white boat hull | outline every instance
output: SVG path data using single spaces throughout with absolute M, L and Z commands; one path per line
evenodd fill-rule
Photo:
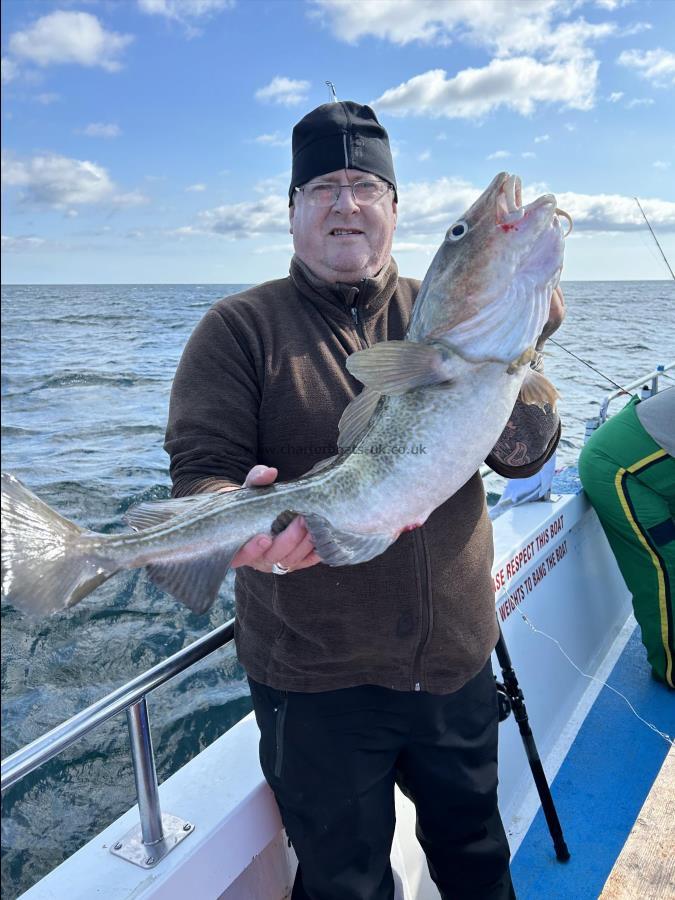
M 524 693 L 531 725 L 550 782 L 599 688 L 568 661 L 555 643 L 534 630 L 521 618 L 523 612 L 535 628 L 555 638 L 582 672 L 595 676 L 609 668 L 615 652 L 630 630 L 631 600 L 598 521 L 582 495 L 566 495 L 556 500 L 532 503 L 507 511 L 495 523 L 495 551 L 496 607 L 515 670 Z M 261 773 L 258 761 L 258 731 L 253 715 L 248 716 L 160 786 L 161 808 L 194 824 L 194 832 L 153 869 L 141 869 L 109 853 L 110 847 L 139 821 L 135 806 L 22 896 L 28 900 L 108 900 L 198 897 L 202 900 L 281 900 L 290 896 L 295 860 L 284 834 L 274 798 Z M 512 716 L 500 726 L 500 807 L 513 852 L 526 831 L 538 805 L 518 728 Z M 414 835 L 414 807 L 397 791 L 397 827 L 391 860 L 396 874 L 397 900 L 437 900 L 438 894 L 429 877 L 425 860 Z

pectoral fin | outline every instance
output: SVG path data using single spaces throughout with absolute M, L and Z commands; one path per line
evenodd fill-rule
M 557 390 L 551 382 L 542 374 L 532 369 L 529 369 L 522 384 L 519 396 L 520 400 L 527 405 L 536 405 L 542 409 L 548 404 L 555 411 L 557 400 L 560 396 Z
M 455 357 L 451 351 L 439 344 L 430 344 L 404 340 L 398 341 L 384 341 L 366 349 L 355 352 L 346 361 L 347 370 L 369 388 L 382 394 L 401 394 L 418 387 L 431 385 L 450 380 L 452 376 L 452 361 Z

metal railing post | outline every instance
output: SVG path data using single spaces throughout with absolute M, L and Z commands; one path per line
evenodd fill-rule
M 162 821 L 157 780 L 146 698 L 142 698 L 127 709 L 127 719 L 130 737 L 131 751 L 138 802 L 142 837 L 144 845 L 154 845 L 163 839 Z
M 659 375 L 665 371 L 665 366 L 661 365 L 658 365 L 654 376 L 652 380 L 651 391 L 651 396 L 655 395 L 658 391 L 659 387 Z
M 161 812 L 158 786 L 146 698 L 143 694 L 126 709 L 140 822 L 111 847 L 111 853 L 144 868 L 155 867 L 171 850 L 194 830 L 194 825 L 174 815 Z

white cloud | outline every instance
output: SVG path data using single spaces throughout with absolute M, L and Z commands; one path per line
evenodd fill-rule
M 1 74 L 1 84 L 7 84 L 16 78 L 18 74 L 18 68 L 15 62 L 8 57 L 1 57 L 1 66 L 0 70 Z
M 417 159 L 419 162 L 423 162 L 428 161 L 431 157 L 431 152 L 427 149 L 418 154 Z
M 1 249 L 3 253 L 28 252 L 42 248 L 47 242 L 43 239 L 32 235 L 20 236 L 3 235 L 1 237 Z
M 225 236 L 231 239 L 241 239 L 262 234 L 283 234 L 288 231 L 288 197 L 274 194 L 263 197 L 257 200 L 224 205 L 199 213 L 197 226 L 188 226 L 184 233 L 213 233 Z
M 20 200 L 25 204 L 42 208 L 62 209 L 84 205 L 131 206 L 146 202 L 147 198 L 138 192 L 122 193 L 103 167 L 89 161 L 73 159 L 54 154 L 39 155 L 23 160 L 3 154 L 2 161 L 2 182 L 4 186 L 21 188 Z
M 487 160 L 499 159 L 503 158 L 507 158 L 511 156 L 511 152 L 504 150 L 497 150 L 486 157 Z
M 521 153 L 521 157 L 524 159 L 532 159 L 536 158 L 536 153 L 535 153 L 531 151 L 526 151 Z
M 15 56 L 41 66 L 55 64 L 72 63 L 90 67 L 98 66 L 111 72 L 121 69 L 120 55 L 133 40 L 133 36 L 105 30 L 95 15 L 83 12 L 57 11 L 40 18 L 29 28 L 12 34 L 9 41 L 10 52 Z
M 193 24 L 198 21 L 206 21 L 224 10 L 233 8 L 236 0 L 138 0 L 138 6 L 141 12 L 148 14 L 161 16 L 182 26 L 187 37 L 194 38 L 202 35 L 202 30 Z
M 429 256 L 433 255 L 438 248 L 438 245 L 434 243 L 426 243 L 410 241 L 401 241 L 395 240 L 393 246 L 392 254 L 396 255 L 400 253 L 415 252 L 421 252 Z
M 536 136 L 534 139 L 534 143 L 537 144 L 546 142 L 550 140 L 550 135 L 548 134 L 543 134 L 545 135 Z
M 34 100 L 36 102 L 46 106 L 52 104 L 61 100 L 61 96 L 57 93 L 51 92 L 46 92 L 35 95 Z
M 661 170 L 665 170 L 670 168 L 671 163 L 668 161 L 657 160 L 652 163 L 653 167 Z
M 573 219 L 575 229 L 593 231 L 631 231 L 644 229 L 644 220 L 635 202 L 634 198 L 620 195 L 607 194 L 591 195 L 564 192 L 556 195 L 559 207 L 567 211 Z M 652 226 L 664 231 L 675 231 L 675 202 L 657 199 L 641 199 L 641 203 Z
M 634 98 L 626 103 L 625 105 L 627 109 L 632 109 L 638 107 L 644 107 L 654 105 L 655 101 L 651 98 Z
M 207 18 L 234 6 L 234 0 L 138 0 L 138 6 L 141 11 L 147 14 L 161 15 L 167 18 L 182 22 L 188 19 Z
M 574 3 L 549 0 L 443 0 L 313 0 L 314 16 L 324 21 L 339 39 L 353 43 L 367 35 L 401 45 L 413 42 L 448 44 L 457 39 L 465 39 L 470 43 L 486 47 L 500 56 L 515 54 L 533 54 L 543 51 L 564 58 L 577 54 L 586 43 L 615 33 L 616 25 L 604 23 L 594 25 L 581 19 L 570 22 L 562 21 L 575 7 Z
M 89 123 L 81 132 L 82 134 L 89 137 L 97 137 L 109 139 L 119 137 L 122 133 L 120 127 L 114 123 Z
M 310 87 L 310 82 L 303 80 L 295 80 L 282 76 L 275 76 L 269 84 L 255 92 L 255 98 L 260 101 L 265 102 L 272 102 L 280 105 L 289 106 L 293 106 L 305 101 L 308 98 L 306 93 Z
M 675 84 L 675 53 L 657 47 L 657 49 L 645 51 L 631 50 L 622 52 L 617 60 L 619 64 L 637 70 L 639 75 L 658 87 L 664 87 Z
M 418 115 L 445 116 L 451 118 L 473 118 L 482 116 L 503 105 L 525 116 L 533 113 L 537 104 L 556 102 L 566 107 L 586 110 L 592 108 L 598 68 L 598 62 L 588 59 L 572 59 L 564 63 L 543 64 L 530 57 L 507 59 L 493 59 L 486 67 L 465 69 L 450 79 L 442 69 L 430 70 L 388 90 L 373 102 L 377 109 L 397 115 Z
M 577 126 L 576 125 L 572 123 L 566 122 L 565 124 L 564 122 L 564 127 L 567 131 L 571 133 L 576 131 L 577 130 Z
M 260 179 L 254 184 L 254 189 L 255 193 L 272 195 L 285 193 L 290 182 L 291 174 L 290 170 L 278 174 Z
M 329 27 L 338 39 L 353 43 L 366 36 L 400 45 L 414 42 L 444 44 L 459 42 L 482 47 L 495 57 L 487 66 L 448 73 L 440 69 L 418 74 L 398 87 L 386 91 L 378 102 L 386 110 L 402 114 L 415 113 L 415 103 L 419 100 L 418 114 L 465 118 L 480 117 L 502 105 L 529 115 L 539 103 L 553 103 L 586 111 L 594 106 L 598 66 L 591 44 L 621 32 L 614 22 L 591 23 L 580 17 L 571 18 L 582 4 L 582 0 L 416 0 L 313 0 L 311 15 Z
M 256 143 L 272 146 L 283 147 L 290 146 L 291 140 L 290 136 L 283 136 L 279 131 L 269 134 L 262 134 L 257 136 L 252 140 Z
M 256 255 L 265 255 L 269 253 L 284 253 L 289 255 L 293 253 L 293 244 L 290 240 L 285 243 L 273 244 L 266 244 L 260 247 L 256 247 L 252 252 Z
M 206 185 L 202 183 L 195 183 L 185 188 L 186 192 L 193 192 L 198 193 L 206 191 Z
M 624 94 L 623 92 L 617 91 L 618 92 L 613 92 L 607 97 L 608 102 L 615 103 L 623 98 Z

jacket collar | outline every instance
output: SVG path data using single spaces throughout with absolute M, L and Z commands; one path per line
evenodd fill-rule
M 290 265 L 290 278 L 299 292 L 316 305 L 330 305 L 350 317 L 350 307 L 357 305 L 362 318 L 367 319 L 374 316 L 387 305 L 397 287 L 398 279 L 398 270 L 396 262 L 392 259 L 376 276 L 362 279 L 357 285 L 327 282 L 317 277 L 304 262 L 294 255 Z

